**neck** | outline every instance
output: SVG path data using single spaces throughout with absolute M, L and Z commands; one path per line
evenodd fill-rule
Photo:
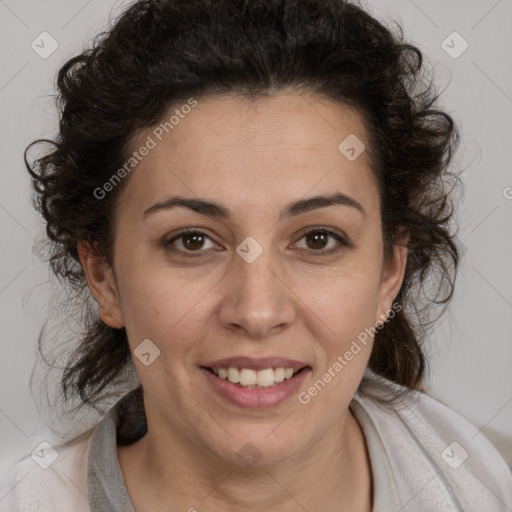
M 252 467 L 227 463 L 201 446 L 174 432 L 169 432 L 151 424 L 151 415 L 148 416 L 148 432 L 142 439 L 127 447 L 118 447 L 118 454 L 128 491 L 137 512 L 160 509 L 200 511 L 206 508 L 211 511 L 235 512 L 242 509 L 249 512 L 271 509 L 284 512 L 302 510 L 346 511 L 371 512 L 372 492 L 371 468 L 364 438 L 360 426 L 351 411 L 347 410 L 316 443 L 278 464 L 257 465 Z

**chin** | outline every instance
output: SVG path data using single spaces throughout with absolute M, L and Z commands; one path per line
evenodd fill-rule
M 301 443 L 285 432 L 278 436 L 268 435 L 274 427 L 265 427 L 259 435 L 255 434 L 253 426 L 245 435 L 241 433 L 232 437 L 228 437 L 227 445 L 223 448 L 219 446 L 214 450 L 217 455 L 227 463 L 237 466 L 254 467 L 270 466 L 282 463 L 296 455 Z

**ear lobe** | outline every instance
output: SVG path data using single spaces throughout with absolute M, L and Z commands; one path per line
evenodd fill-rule
M 384 265 L 382 273 L 379 297 L 379 305 L 377 309 L 376 324 L 380 325 L 385 322 L 389 315 L 394 301 L 399 292 L 403 282 L 406 267 L 408 251 L 407 244 L 409 240 L 409 233 L 402 232 L 400 237 L 393 246 L 393 253 L 389 260 Z
M 124 325 L 119 305 L 119 299 L 112 269 L 103 256 L 98 255 L 89 242 L 79 240 L 77 248 L 81 263 L 87 278 L 88 286 L 91 293 L 96 301 L 100 306 L 100 317 L 104 323 L 114 328 L 122 328 Z

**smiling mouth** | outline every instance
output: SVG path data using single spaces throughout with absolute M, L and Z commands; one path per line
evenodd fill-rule
M 248 389 L 265 389 L 275 387 L 284 382 L 292 379 L 297 375 L 309 367 L 305 365 L 303 368 L 297 369 L 281 367 L 263 369 L 258 371 L 247 368 L 238 368 L 234 367 L 224 368 L 218 368 L 202 367 L 220 379 L 225 380 L 238 387 Z

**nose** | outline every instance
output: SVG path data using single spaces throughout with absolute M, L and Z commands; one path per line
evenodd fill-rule
M 237 254 L 233 262 L 234 267 L 228 276 L 225 292 L 219 313 L 220 321 L 225 328 L 237 331 L 238 335 L 244 330 L 244 336 L 256 340 L 261 340 L 284 329 L 292 323 L 295 313 L 293 301 L 294 296 L 286 282 L 286 278 L 277 260 L 270 249 L 265 249 L 256 260 L 250 264 Z

